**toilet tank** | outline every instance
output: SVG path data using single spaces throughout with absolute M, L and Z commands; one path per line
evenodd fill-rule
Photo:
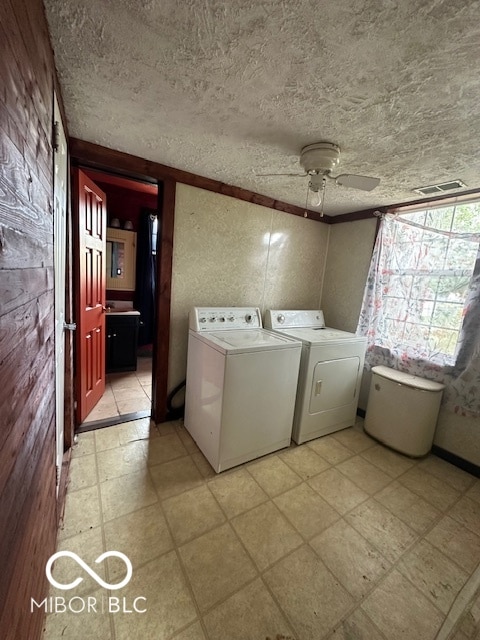
M 372 367 L 372 376 L 364 427 L 366 432 L 389 447 L 407 455 L 418 457 L 425 455 L 430 451 L 433 441 L 444 385 L 439 383 L 381 366 Z

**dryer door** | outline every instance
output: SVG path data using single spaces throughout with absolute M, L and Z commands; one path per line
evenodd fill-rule
M 315 414 L 324 411 L 330 410 L 351 404 L 354 400 L 357 393 L 357 381 L 360 364 L 360 357 L 350 357 L 339 359 L 329 360 L 318 362 L 314 368 L 311 391 L 309 409 L 309 414 Z

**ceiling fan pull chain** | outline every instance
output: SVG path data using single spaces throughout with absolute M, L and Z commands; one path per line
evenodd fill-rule
M 326 181 L 326 177 L 324 174 L 322 181 L 322 192 L 321 199 L 322 197 L 321 206 L 320 217 L 323 217 L 324 215 L 325 196 L 326 192 L 326 185 L 327 179 Z
M 306 195 L 305 206 L 304 217 L 307 218 L 308 216 L 308 197 L 310 188 L 310 184 L 308 181 L 307 186 Z

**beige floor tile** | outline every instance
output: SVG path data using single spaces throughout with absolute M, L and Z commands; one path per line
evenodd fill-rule
M 205 635 L 199 622 L 197 622 L 191 625 L 186 629 L 175 636 L 175 640 L 206 640 Z
M 73 492 L 67 492 L 64 517 L 62 528 L 59 531 L 59 539 L 66 538 L 83 532 L 98 526 L 101 524 L 101 515 L 99 498 L 98 493 L 98 485 L 90 487 Z
M 105 523 L 104 528 L 107 549 L 120 551 L 127 555 L 135 568 L 173 549 L 173 542 L 164 517 L 157 503 Z M 110 562 L 109 567 L 109 573 L 111 577 L 118 575 L 117 566 Z M 119 569 L 123 572 L 123 567 Z
M 260 578 L 247 586 L 211 611 L 205 616 L 204 620 L 210 640 L 253 640 L 269 638 L 276 638 L 282 635 L 291 637 L 292 632 L 283 616 Z
M 328 468 L 329 464 L 322 458 L 318 455 L 310 448 L 305 445 L 301 445 L 291 449 L 279 456 L 284 462 L 304 480 L 314 476 Z
M 466 528 L 461 524 L 448 516 L 444 516 L 426 536 L 427 540 L 466 571 L 471 574 L 480 562 L 480 536 Z
M 95 438 L 95 443 L 96 451 L 102 451 L 118 447 L 121 445 L 120 438 L 120 427 L 121 425 L 117 426 L 113 426 L 99 429 L 94 432 Z
M 96 614 L 92 610 L 79 613 L 63 612 L 47 615 L 45 623 L 45 631 L 43 636 L 43 640 L 67 640 L 88 639 L 109 640 L 112 638 L 110 625 L 110 615 L 106 612 L 102 613 L 102 599 L 105 595 L 105 590 L 98 590 L 88 596 L 95 599 L 96 607 Z M 64 594 L 69 592 L 64 592 L 63 597 L 70 598 Z M 73 605 L 80 606 L 78 601 Z
M 149 465 L 161 464 L 187 455 L 187 451 L 176 433 L 153 439 L 148 443 L 147 458 Z
M 332 436 L 324 436 L 308 442 L 307 446 L 326 460 L 330 464 L 334 465 L 345 460 L 354 455 L 352 451 L 343 445 Z
M 77 535 L 60 541 L 55 551 L 69 551 L 75 553 L 80 557 L 102 578 L 106 579 L 105 563 L 95 564 L 96 559 L 106 550 L 103 543 L 101 527 L 95 527 Z M 98 590 L 99 585 L 90 575 L 82 570 L 74 559 L 62 556 L 55 561 L 52 572 L 53 578 L 63 585 L 69 584 L 81 576 L 83 581 L 69 593 L 71 597 L 83 596 Z M 66 591 L 52 587 L 49 596 L 66 596 Z
M 255 577 L 257 573 L 254 566 L 228 523 L 227 523 L 178 548 L 179 552 L 193 590 L 198 605 L 203 612 L 237 590 Z
M 473 485 L 475 481 L 475 477 L 459 468 L 436 456 L 431 455 L 419 462 L 419 468 L 430 473 L 436 477 L 452 486 L 454 488 L 461 492 L 465 491 Z
M 478 590 L 472 601 L 468 605 L 462 616 L 458 626 L 459 631 L 463 633 L 469 640 L 480 640 L 480 590 Z
M 325 471 L 308 481 L 308 484 L 341 514 L 344 514 L 363 502 L 369 497 L 367 493 L 363 491 L 335 468 L 332 468 Z
M 285 612 L 293 626 L 297 640 L 318 640 L 326 635 L 328 631 L 337 625 L 352 605 L 354 600 L 348 593 L 335 579 L 315 553 L 305 545 L 278 563 L 263 576 L 275 596 L 281 608 Z
M 196 466 L 189 456 L 187 456 L 158 465 L 151 466 L 149 469 L 155 488 L 160 499 L 162 500 L 189 490 L 202 483 L 203 479 Z
M 111 520 L 158 502 L 154 488 L 146 470 L 138 472 L 126 475 L 106 481 L 100 484 L 101 496 L 104 522 Z
M 93 431 L 89 432 L 83 433 L 76 435 L 76 441 L 72 449 L 72 458 L 80 457 L 85 455 L 89 455 L 95 452 L 95 436 Z
M 321 532 L 340 518 L 339 514 L 315 491 L 307 484 L 303 483 L 279 496 L 274 499 L 276 505 L 300 533 L 307 539 Z
M 427 541 L 421 540 L 417 545 L 403 556 L 397 566 L 398 570 L 406 577 L 434 604 L 446 615 L 452 603 L 469 576 L 461 569 Z
M 176 429 L 175 428 L 171 422 L 166 422 L 168 423 L 161 423 L 153 426 L 153 432 L 157 435 L 161 437 L 174 434 L 176 433 Z
M 448 514 L 458 522 L 475 533 L 480 532 L 480 506 L 477 502 L 466 496 L 465 496 L 458 500 L 450 510 Z
M 406 579 L 395 569 L 377 587 L 365 600 L 362 607 L 367 614 L 388 640 L 434 640 L 442 621 L 443 617 L 436 607 L 426 598 Z
M 376 494 L 375 499 L 390 510 L 394 514 L 418 533 L 424 533 L 439 516 L 440 512 L 427 502 L 415 494 L 398 482 L 393 482 L 380 492 Z
M 157 424 L 156 427 L 159 435 L 162 436 L 168 435 L 178 432 L 178 421 L 171 421 Z
M 116 448 L 97 452 L 97 458 L 100 483 L 108 480 L 132 473 L 138 472 L 146 468 L 146 459 L 147 443 L 144 441 L 136 441 Z
M 143 396 L 135 399 L 129 400 L 118 400 L 117 404 L 119 413 L 121 415 L 143 411 L 150 410 L 151 406 L 151 402 L 144 393 Z
M 477 479 L 467 493 L 467 496 L 472 499 L 479 503 L 480 503 L 480 479 Z
M 119 390 L 136 389 L 140 386 L 137 377 L 133 373 L 129 372 L 123 372 L 125 373 L 109 374 L 107 379 L 111 386 L 114 393 Z
M 74 491 L 97 484 L 97 473 L 96 458 L 95 454 L 91 454 L 72 458 L 70 465 L 69 476 L 69 483 L 68 487 L 69 491 Z
M 233 526 L 246 548 L 261 572 L 294 549 L 300 546 L 303 542 L 301 537 L 275 506 L 272 502 L 266 502 L 232 520 Z
M 199 450 L 193 438 L 184 427 L 177 428 L 177 433 L 184 446 L 190 454 L 198 452 Z
M 363 458 L 362 456 L 358 455 L 339 464 L 336 468 L 363 490 L 370 494 L 374 494 L 383 488 L 392 481 L 392 478 Z
M 449 639 L 447 640 L 470 640 L 468 636 L 464 634 L 461 630 L 457 630 L 453 632 L 453 635 L 449 636 Z
M 121 445 L 125 445 L 131 442 L 152 440 L 158 437 L 158 432 L 154 424 L 149 417 L 140 419 L 134 420 L 123 423 L 117 427 L 119 436 L 119 441 Z
M 201 474 L 204 479 L 212 479 L 217 475 L 203 454 L 199 450 L 199 452 L 192 454 L 191 457 Z
M 206 485 L 204 485 L 165 500 L 162 505 L 176 544 L 180 545 L 225 522 L 225 516 Z
M 382 553 L 384 557 L 391 562 L 395 562 L 418 537 L 414 531 L 374 499 L 371 499 L 357 507 L 344 517 L 348 523 L 352 526 Z
M 247 468 L 250 473 L 266 493 L 272 497 L 286 491 L 301 482 L 301 478 L 294 472 L 277 456 L 271 456 L 254 463 L 249 464 Z
M 393 452 L 383 445 L 378 444 L 362 452 L 362 457 L 376 466 L 389 476 L 395 478 L 402 474 L 412 467 L 415 463 L 414 461 L 398 453 Z
M 169 638 L 177 631 L 196 619 L 196 610 L 192 600 L 180 565 L 176 553 L 172 551 L 133 571 L 132 579 L 127 586 L 122 589 L 121 595 L 131 601 L 137 597 L 146 597 L 146 603 L 142 601 L 138 606 L 146 607 L 147 611 L 142 614 L 125 614 L 119 613 L 114 615 L 115 634 L 116 640 L 131 640 L 135 638 L 162 640 Z
M 356 609 L 353 613 L 344 620 L 326 640 L 385 640 L 385 638 L 373 624 L 365 613 L 360 609 Z
M 130 387 L 126 389 L 118 389 L 114 390 L 113 394 L 116 402 L 128 401 L 140 399 L 145 399 L 146 395 L 141 385 L 139 383 L 134 387 Z
M 346 589 L 357 599 L 363 597 L 382 576 L 391 565 L 368 541 L 342 519 L 334 524 L 310 541 L 311 545 L 326 565 Z
M 457 501 L 460 495 L 458 491 L 445 482 L 442 481 L 431 474 L 423 470 L 419 466 L 415 466 L 400 477 L 399 481 L 410 490 L 421 497 L 441 511 L 445 511 L 453 504 Z
M 371 447 L 375 446 L 376 442 L 366 434 L 357 429 L 350 428 L 335 432 L 333 435 L 337 441 L 355 453 L 360 453 Z
M 209 483 L 209 487 L 214 495 L 229 518 L 234 517 L 254 507 L 268 499 L 266 494 L 244 468 L 240 469 L 217 477 Z
M 118 407 L 114 399 L 109 400 L 104 402 L 100 401 L 88 415 L 83 423 L 88 423 L 97 421 L 112 417 L 115 417 L 119 415 Z

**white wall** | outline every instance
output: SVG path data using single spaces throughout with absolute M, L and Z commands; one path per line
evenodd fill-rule
M 376 218 L 352 222 L 333 224 L 331 228 L 321 303 L 327 325 L 347 331 L 355 332 L 356 330 L 375 237 Z
M 169 389 L 185 379 L 188 330 L 188 312 L 192 306 L 259 306 L 262 312 L 270 308 L 319 308 L 330 225 L 321 223 L 182 184 L 177 184 L 174 233 L 169 378 Z

